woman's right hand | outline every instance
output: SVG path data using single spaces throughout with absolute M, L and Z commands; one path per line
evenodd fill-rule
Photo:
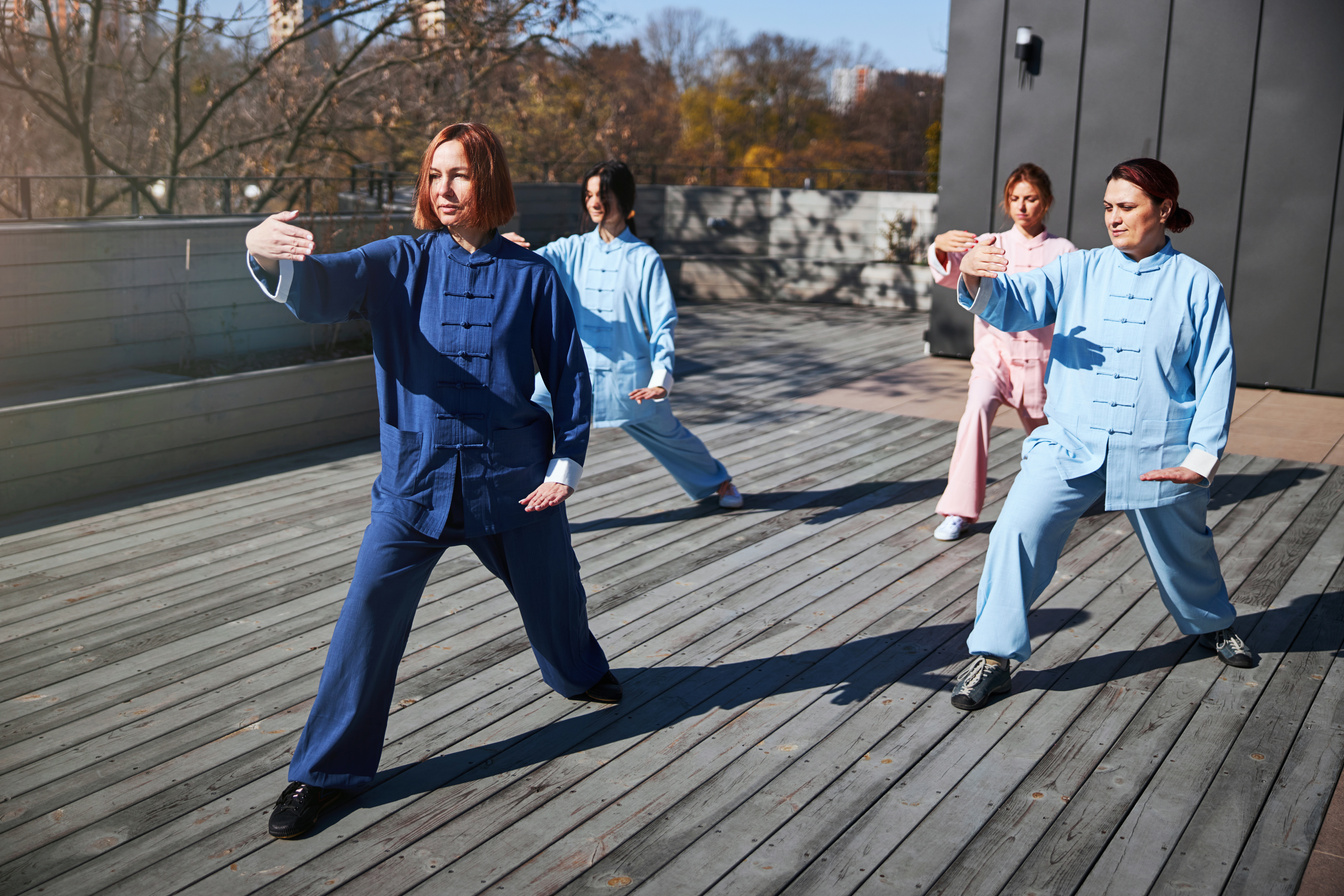
M 314 234 L 288 223 L 300 214 L 296 209 L 272 214 L 246 234 L 247 250 L 263 269 L 272 274 L 278 272 L 278 260 L 301 261 L 315 250 Z
M 945 254 L 969 251 L 976 243 L 976 235 L 970 232 L 962 230 L 949 230 L 936 236 L 933 241 L 933 246 L 940 254 L 940 260 Z
M 962 258 L 960 267 L 962 279 L 968 292 L 973 296 L 978 292 L 981 277 L 994 279 L 1001 273 L 1006 272 L 1008 267 L 1004 250 L 996 245 L 997 236 L 991 234 L 975 244 Z

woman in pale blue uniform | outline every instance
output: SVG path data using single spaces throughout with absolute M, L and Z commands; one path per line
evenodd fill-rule
M 1053 347 L 1048 368 L 1047 422 L 1024 441 L 1021 469 L 992 532 L 978 595 L 976 621 L 967 643 L 974 660 L 957 678 L 952 705 L 971 711 L 1010 689 L 1010 661 L 1024 662 L 1032 651 L 1026 613 L 1052 579 L 1061 551 L 1078 517 L 1103 493 L 1107 510 L 1125 510 L 1149 559 L 1161 597 L 1183 633 L 1195 635 L 1230 666 L 1250 667 L 1252 654 L 1231 628 L 1236 618 L 1205 519 L 1210 481 L 1226 443 L 1236 381 L 1230 323 L 1222 286 L 1210 269 L 1175 250 L 1165 231 L 1182 232 L 1194 218 L 1177 204 L 1179 184 L 1168 167 L 1154 159 L 1135 159 L 1117 165 L 1108 178 L 1103 203 L 1111 247 L 1068 254 L 1037 270 L 1007 275 L 1003 252 L 986 237 L 963 258 L 958 302 L 1000 330 L 1017 331 L 1054 325 Z
M 559 239 L 536 250 L 554 266 L 573 305 L 593 384 L 593 426 L 622 428 L 660 462 L 693 501 L 716 496 L 721 508 L 739 509 L 744 501 L 725 466 L 672 414 L 667 398 L 673 386 L 674 342 L 677 308 L 658 252 L 634 235 L 635 180 L 629 168 L 621 161 L 607 161 L 594 166 L 583 178 L 585 211 L 597 227 L 587 233 Z M 533 400 L 549 408 L 551 399 L 540 379 Z

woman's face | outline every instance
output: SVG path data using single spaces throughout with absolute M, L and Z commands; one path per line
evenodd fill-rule
M 1137 185 L 1123 179 L 1114 179 L 1107 184 L 1104 196 L 1105 223 L 1113 246 L 1138 261 L 1157 252 L 1165 243 L 1165 221 L 1171 210 L 1173 203 L 1169 200 L 1157 203 Z
M 435 213 L 439 221 L 447 227 L 461 227 L 467 222 L 474 195 L 467 157 L 461 141 L 452 140 L 441 144 L 432 155 L 429 179 L 429 189 Z
M 1038 188 L 1026 180 L 1019 180 L 1009 191 L 1007 206 L 1011 218 L 1016 226 L 1029 233 L 1035 231 L 1042 223 L 1049 206 L 1043 199 Z
M 584 195 L 584 203 L 591 220 L 598 225 L 607 225 L 609 229 L 614 229 L 616 225 L 624 222 L 625 212 L 611 194 L 602 192 L 600 178 L 597 174 L 587 179 Z

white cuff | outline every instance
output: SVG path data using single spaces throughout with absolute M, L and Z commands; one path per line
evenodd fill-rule
M 958 303 L 972 313 L 978 314 L 986 308 L 989 302 L 993 289 L 994 279 L 981 276 L 979 287 L 973 298 L 965 285 L 964 274 L 958 277 L 957 287 L 958 293 Z
M 1192 448 L 1180 465 L 1199 474 L 1205 479 L 1202 484 L 1206 487 L 1210 484 L 1219 461 L 1217 457 L 1201 449 Z
M 674 382 L 672 374 L 668 370 L 654 368 L 647 388 L 663 388 L 670 395 Z
M 248 268 L 254 280 L 268 298 L 282 304 L 287 301 L 288 293 L 293 280 L 293 262 L 286 259 L 280 259 L 277 286 L 273 294 L 270 289 L 264 271 L 256 260 L 248 253 L 246 257 Z
M 544 482 L 556 482 L 564 484 L 572 489 L 576 489 L 582 474 L 582 466 L 569 457 L 553 457 L 549 463 Z
M 936 281 L 947 276 L 950 271 L 952 259 L 950 253 L 948 256 L 948 262 L 946 266 L 939 262 L 936 248 L 931 244 L 928 249 L 928 265 L 932 277 Z

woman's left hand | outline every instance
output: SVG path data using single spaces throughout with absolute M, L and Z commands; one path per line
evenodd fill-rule
M 511 231 L 501 234 L 504 238 L 524 248 L 530 248 L 532 244 L 519 234 L 516 232 Z
M 1198 473 L 1182 466 L 1154 470 L 1141 474 L 1139 478 L 1143 481 L 1169 481 L 1186 484 L 1199 483 L 1205 478 Z
M 524 509 L 529 512 L 543 510 L 560 504 L 570 496 L 574 490 L 565 484 L 557 482 L 545 482 L 522 500 L 518 502 L 524 505 Z
M 642 403 L 643 400 L 661 400 L 667 396 L 667 390 L 663 387 L 648 387 L 635 390 L 629 393 L 629 397 L 638 403 Z

